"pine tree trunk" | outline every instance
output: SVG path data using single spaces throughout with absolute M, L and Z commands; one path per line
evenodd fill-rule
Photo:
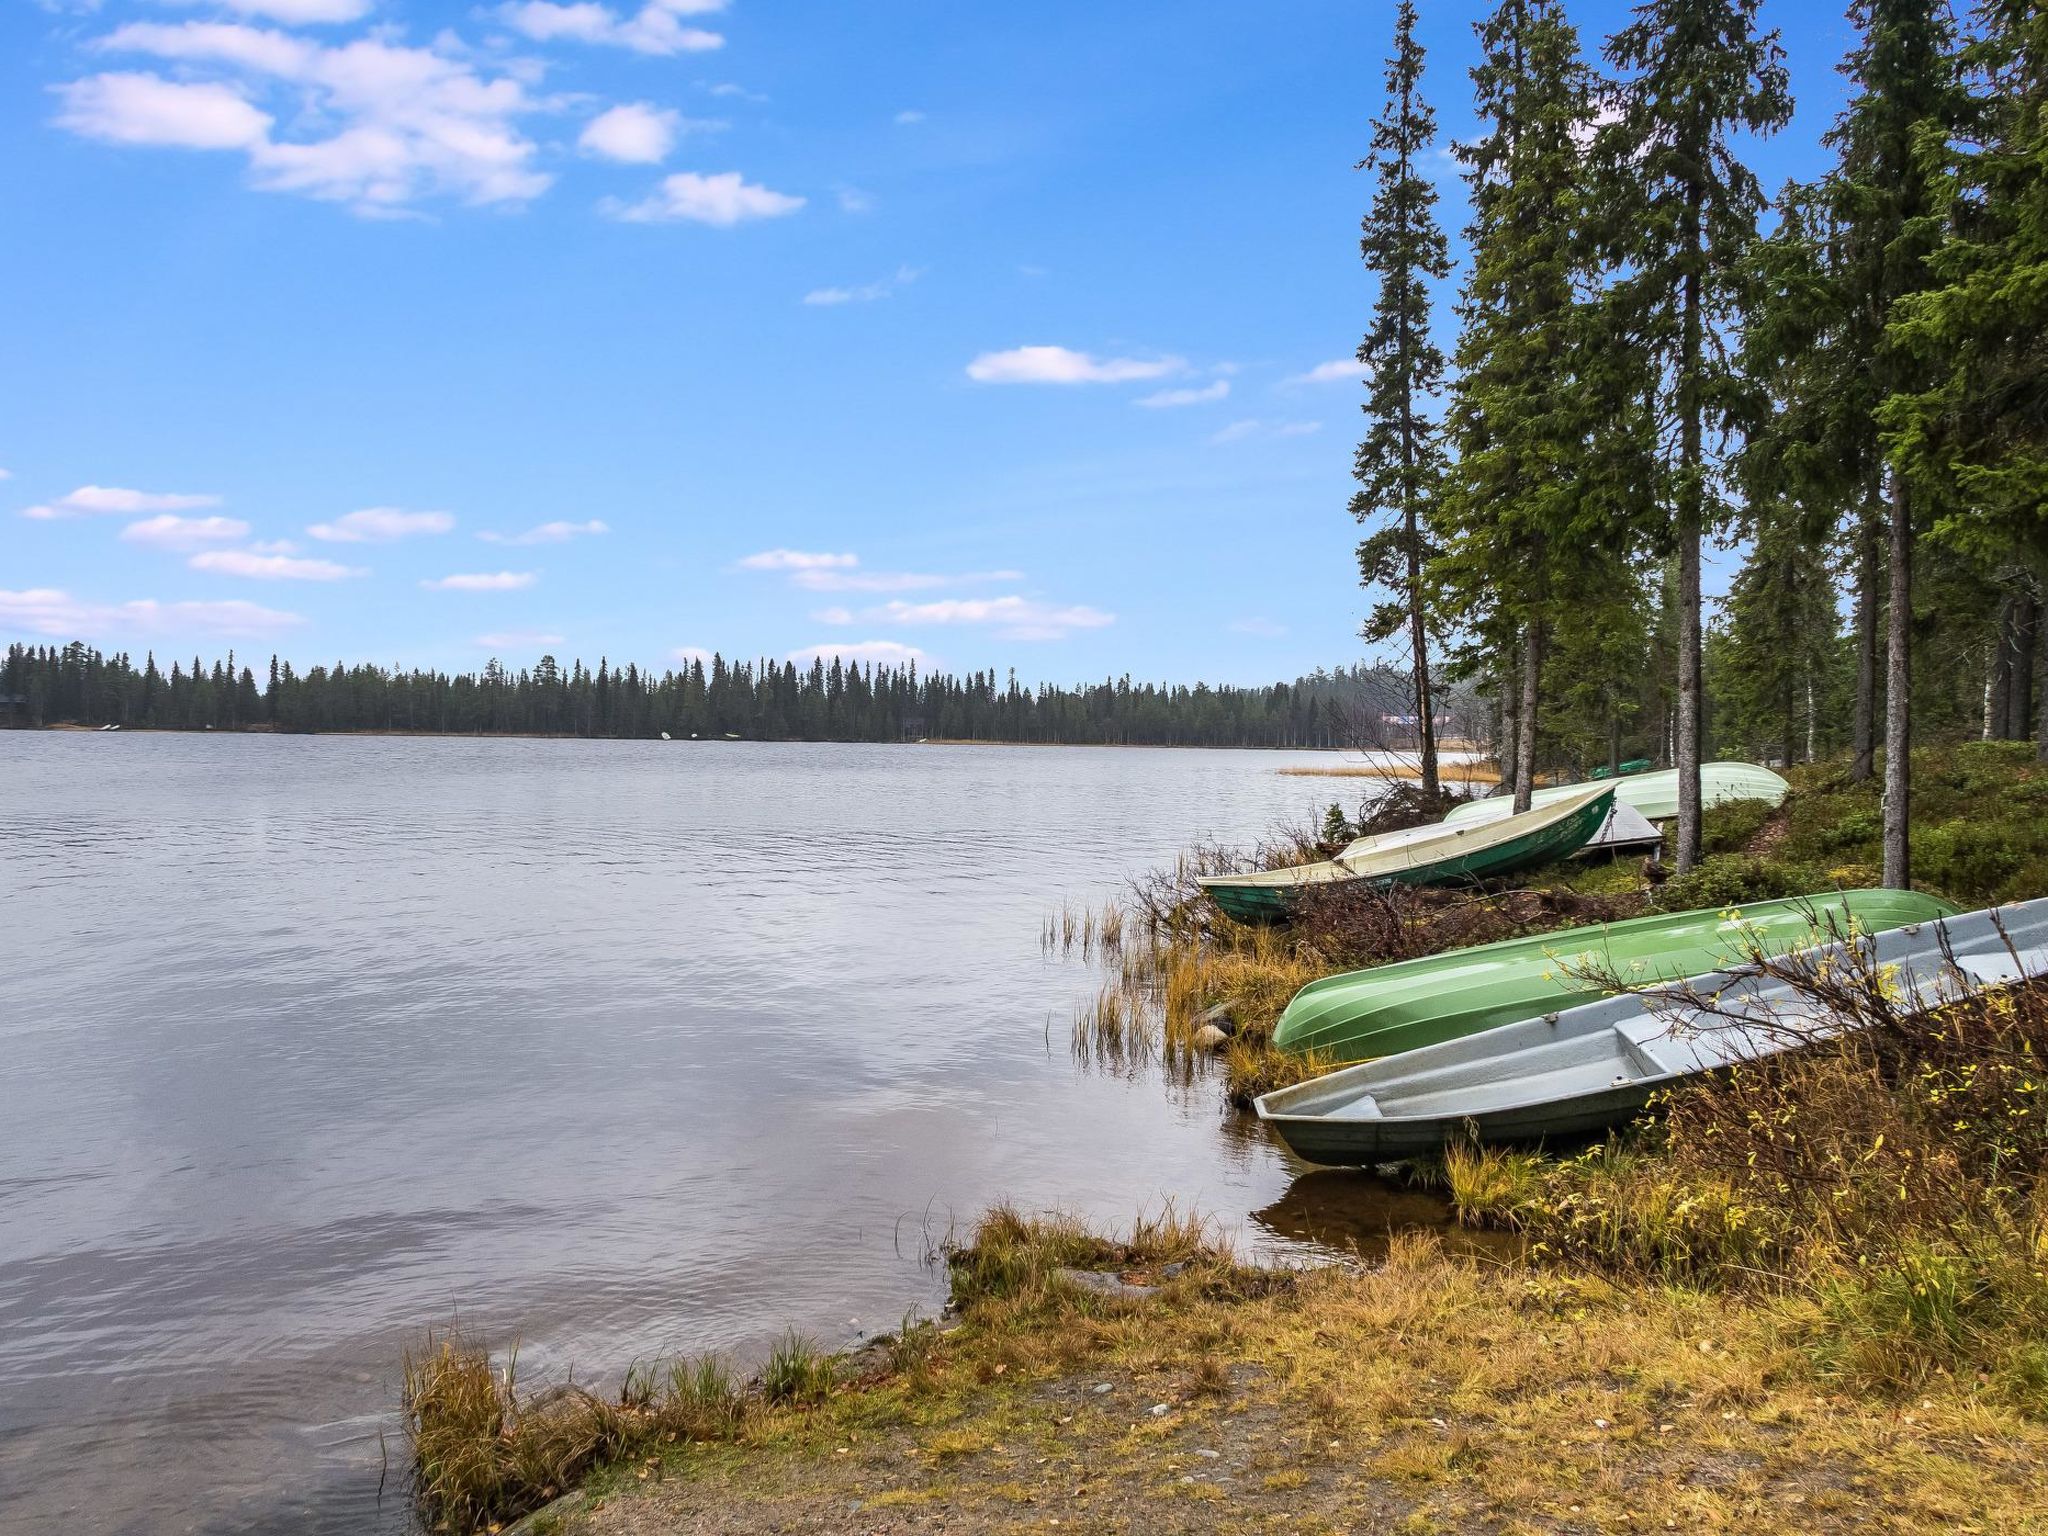
M 1907 490 L 1902 476 L 1892 475 L 1890 555 L 1886 659 L 1885 758 L 1883 796 L 1883 886 L 1895 889 L 1910 889 L 1909 818 L 1911 564 L 1913 539 Z
M 1499 695 L 1502 724 L 1500 762 L 1504 791 L 1511 796 L 1516 793 L 1516 773 L 1519 762 L 1519 725 L 1520 695 L 1517 670 L 1511 653 L 1505 660 L 1500 674 Z
M 1848 777 L 1853 784 L 1867 781 L 1873 774 L 1876 726 L 1877 668 L 1877 587 L 1879 570 L 1876 531 L 1873 522 L 1867 516 L 1859 529 L 1855 627 L 1857 670 L 1851 762 Z
M 1679 550 L 1679 686 L 1674 748 L 1678 795 L 1677 872 L 1684 875 L 1698 863 L 1701 849 L 1700 719 L 1701 581 L 1700 532 L 1696 523 L 1681 528 Z
M 2040 622 L 2040 605 L 2031 594 L 2021 593 L 2016 610 L 2011 684 L 2008 691 L 2007 734 L 2010 739 L 2027 740 L 2030 734 L 2035 649 Z
M 1531 620 L 1526 631 L 1521 671 L 1520 738 L 1518 743 L 1514 811 L 1521 812 L 1531 808 L 1535 777 L 1538 693 L 1543 647 L 1543 631 L 1540 621 Z
M 2037 760 L 2048 764 L 2048 624 L 2038 625 L 2040 654 L 2037 658 L 2036 673 L 2038 690 L 2035 714 L 2037 737 Z
M 2013 685 L 2013 654 L 2017 640 L 2016 617 L 2017 594 L 2007 591 L 1999 605 L 1988 690 L 1989 707 L 1987 711 L 1986 734 L 1991 739 L 2006 739 L 2013 735 L 2011 712 Z
M 1422 794 L 1434 803 L 1440 795 L 1437 742 L 1433 718 L 1433 702 L 1428 661 L 1428 645 L 1424 611 L 1424 596 L 1416 512 L 1412 505 L 1405 510 L 1409 596 L 1409 621 L 1412 656 L 1414 704 L 1417 716 L 1418 741 Z

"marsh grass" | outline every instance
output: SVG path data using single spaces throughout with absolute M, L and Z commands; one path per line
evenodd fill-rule
M 837 1381 L 837 1362 L 811 1339 L 792 1330 L 786 1333 L 773 1345 L 761 1373 L 762 1394 L 768 1403 L 775 1405 L 815 1405 L 829 1396 Z
M 489 1529 L 538 1507 L 580 1481 L 596 1466 L 629 1457 L 661 1443 L 736 1438 L 745 1427 L 749 1402 L 715 1356 L 629 1370 L 617 1398 L 609 1399 L 570 1383 L 529 1393 L 520 1389 L 516 1349 L 498 1369 L 483 1346 L 453 1332 L 433 1338 L 403 1359 L 401 1405 L 412 1450 L 412 1493 L 423 1522 L 432 1531 L 461 1533 Z
M 1140 1212 L 1127 1234 L 1111 1237 L 1076 1216 L 1062 1212 L 1026 1213 L 1005 1202 L 994 1206 L 981 1217 L 964 1243 L 949 1238 L 939 1245 L 936 1256 L 947 1266 L 953 1305 L 962 1311 L 998 1301 L 1027 1310 L 1043 1307 L 1056 1298 L 1072 1299 L 1072 1291 L 1058 1280 L 1062 1269 L 1153 1275 L 1168 1266 L 1219 1274 L 1234 1268 L 1232 1249 L 1209 1220 L 1168 1200 L 1152 1213 Z

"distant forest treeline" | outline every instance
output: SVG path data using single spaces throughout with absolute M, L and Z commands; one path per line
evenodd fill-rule
M 0 722 L 179 729 L 541 734 L 589 737 L 720 736 L 783 740 L 884 741 L 924 737 L 1087 744 L 1324 748 L 1399 744 L 1408 732 L 1381 717 L 1407 708 L 1405 675 L 1357 665 L 1262 687 L 1136 684 L 1129 677 L 1074 687 L 1025 687 L 988 669 L 961 676 L 855 663 L 695 660 L 659 674 L 632 665 L 562 666 L 550 655 L 530 669 L 510 670 L 493 660 L 479 674 L 341 665 L 300 672 L 273 656 L 262 675 L 234 658 L 159 667 L 152 653 L 141 664 L 76 643 L 61 647 L 12 645 L 0 673 Z

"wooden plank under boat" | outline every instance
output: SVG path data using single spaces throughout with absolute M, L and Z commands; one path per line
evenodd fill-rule
M 1392 1055 L 1595 1000 L 1605 989 L 1570 972 L 1594 968 L 1632 983 L 1671 981 L 1742 963 L 1756 954 L 1780 954 L 1822 942 L 1955 915 L 1957 908 L 1929 894 L 1882 889 L 1861 889 L 1721 908 L 1663 914 L 1515 938 L 1333 975 L 1304 986 L 1280 1015 L 1273 1040 L 1280 1049 L 1352 1062 Z
M 1606 818 L 1616 787 L 1612 783 L 1579 786 L 1528 812 L 1467 825 L 1433 824 L 1359 839 L 1346 847 L 1332 860 L 1274 870 L 1201 878 L 1199 884 L 1224 912 L 1241 922 L 1265 923 L 1285 920 L 1303 889 L 1354 881 L 1380 886 L 1399 884 L 1449 884 L 1506 874 L 1567 858 L 1595 834 Z
M 1760 765 L 1718 760 L 1701 766 L 1702 805 L 1706 807 L 1738 799 L 1762 799 L 1774 806 L 1782 803 L 1790 788 L 1785 778 Z M 1669 820 L 1677 816 L 1678 776 L 1675 768 L 1605 780 L 1615 788 L 1617 803 L 1633 807 L 1652 821 Z M 1463 801 L 1446 815 L 1445 824 L 1495 819 L 1512 814 L 1512 797 L 1506 795 Z M 1568 785 L 1534 790 L 1531 807 L 1544 805 L 1586 786 Z
M 1529 1144 L 1572 1140 L 1612 1130 L 1640 1114 L 1653 1094 L 1699 1076 L 1825 1038 L 1841 1027 L 1840 1021 L 1790 983 L 1743 966 L 1690 979 L 1688 991 L 1715 999 L 1712 1016 L 1673 996 L 1623 994 L 1349 1068 L 1258 1098 L 1256 1112 L 1296 1154 L 1314 1163 L 1368 1165 L 1432 1154 L 1453 1142 Z M 2048 975 L 2048 898 L 1903 927 L 1797 952 L 1807 970 L 1840 963 L 1852 944 L 1868 964 L 1887 968 L 1887 988 L 1908 1005 L 1931 1008 L 1947 1000 Z

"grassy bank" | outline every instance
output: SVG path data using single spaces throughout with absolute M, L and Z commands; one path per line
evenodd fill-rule
M 580 1483 L 593 1497 L 560 1524 L 592 1533 L 1073 1529 L 1095 1530 L 1650 1531 L 2048 1530 L 2038 1496 L 2048 1439 L 2048 988 L 2019 991 L 1913 1019 L 1893 1008 L 1881 977 L 1845 970 L 1826 979 L 1828 1003 L 1865 1026 L 1833 1044 L 1674 1094 L 1659 1117 L 1577 1158 L 1457 1151 L 1410 1176 L 1442 1188 L 1463 1220 L 1519 1233 L 1521 1257 L 1498 1263 L 1451 1255 L 1426 1234 L 1397 1237 L 1386 1263 L 1281 1273 L 1240 1265 L 1198 1221 L 1166 1212 L 1111 1238 L 1061 1218 L 997 1210 L 946 1253 L 957 1314 L 945 1328 L 916 1322 L 853 1356 L 831 1361 L 792 1338 L 745 1384 L 716 1361 L 640 1370 L 612 1392 L 526 1392 L 481 1350 L 444 1340 L 408 1365 L 407 1404 L 423 1509 L 440 1530 L 488 1530 Z M 1107 962 L 1105 990 L 1075 1023 L 1075 1050 L 1097 1065 L 1205 1075 L 1204 1020 L 1231 1019 L 1221 1087 L 1237 1097 L 1321 1066 L 1273 1052 L 1270 1026 L 1297 986 L 1327 971 L 1638 912 L 1729 904 L 1871 881 L 1877 858 L 1876 792 L 1825 766 L 1799 771 L 1785 807 L 1725 806 L 1711 817 L 1708 861 L 1690 877 L 1654 883 L 1640 860 L 1545 870 L 1511 891 L 1336 896 L 1285 930 L 1241 929 L 1192 898 L 1194 876 L 1248 855 L 1198 849 L 1106 911 L 1055 913 L 1041 936 L 1047 948 Z M 1975 744 L 1916 756 L 1915 855 L 1923 882 L 1966 906 L 2048 893 L 2048 773 L 2013 746 Z M 1251 852 L 1268 864 L 1316 856 L 1307 833 Z
M 787 1531 L 1595 1531 L 2038 1530 L 2048 1427 L 1959 1374 L 1927 1380 L 1902 1396 L 1837 1357 L 1826 1305 L 1805 1295 L 1617 1282 L 1602 1275 L 1455 1260 L 1430 1238 L 1398 1240 L 1385 1265 L 1283 1274 L 1247 1269 L 1176 1222 L 1109 1243 L 1067 1221 L 1002 1212 L 987 1218 L 954 1271 L 961 1321 L 945 1332 L 925 1325 L 841 1366 L 843 1378 L 815 1401 L 753 1404 L 730 1433 L 660 1435 L 598 1474 L 583 1507 L 549 1526 L 594 1536 Z M 1075 1266 L 1125 1280 L 1115 1295 L 1075 1279 Z

